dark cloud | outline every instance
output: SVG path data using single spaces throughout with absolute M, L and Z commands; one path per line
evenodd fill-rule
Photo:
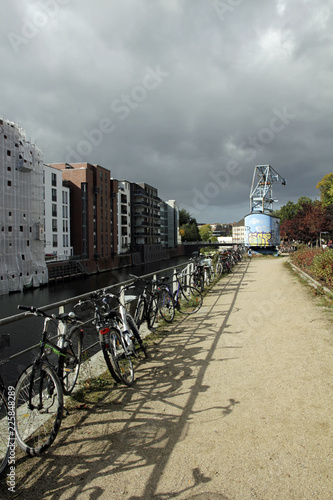
M 0 20 L 2 39 L 0 48 L 2 103 L 1 113 L 5 118 L 17 122 L 43 150 L 46 162 L 62 162 L 69 157 L 100 164 L 110 169 L 115 178 L 146 182 L 157 187 L 163 199 L 176 199 L 180 206 L 192 211 L 200 222 L 235 222 L 248 212 L 250 188 L 255 165 L 270 163 L 287 181 L 287 187 L 277 185 L 274 193 L 280 205 L 303 196 L 318 197 L 317 182 L 332 169 L 331 142 L 333 122 L 332 41 L 332 4 L 322 0 L 229 1 L 149 0 L 126 2 L 103 0 L 84 2 L 77 0 L 51 0 L 47 2 L 12 0 Z

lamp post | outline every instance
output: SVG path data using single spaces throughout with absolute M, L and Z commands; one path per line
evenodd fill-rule
M 320 248 L 322 246 L 321 241 L 322 240 L 321 235 L 324 234 L 328 234 L 328 232 L 327 231 L 324 231 L 320 232 L 320 242 L 319 240 L 320 244 Z

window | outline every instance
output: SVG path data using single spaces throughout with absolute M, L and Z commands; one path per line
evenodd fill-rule
M 57 206 L 56 204 L 52 204 L 52 216 L 55 217 L 57 216 Z
M 53 242 L 52 246 L 54 247 L 57 247 L 58 245 L 57 234 L 53 234 L 53 239 L 52 244 Z
M 52 187 L 52 201 L 57 201 L 57 193 L 56 189 L 53 189 Z
M 52 230 L 53 232 L 57 232 L 57 219 L 52 219 Z
M 55 173 L 52 173 L 51 176 L 51 180 L 52 186 L 57 186 L 57 178 Z

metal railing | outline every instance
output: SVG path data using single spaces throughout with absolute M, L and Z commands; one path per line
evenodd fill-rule
M 81 300 L 88 299 L 94 291 L 118 289 L 134 282 L 133 278 L 129 280 L 95 290 L 57 302 L 43 306 L 38 308 L 41 310 L 47 312 L 56 310 L 60 313 L 65 312 L 65 308 L 72 304 L 76 304 Z M 147 279 L 152 277 L 156 279 L 158 275 L 174 274 L 175 270 L 182 268 L 185 274 L 191 275 L 193 263 L 190 262 L 166 268 L 165 269 L 140 276 L 140 278 Z M 0 328 L 13 323 L 28 319 L 27 318 L 27 313 L 21 313 L 6 318 L 0 319 Z M 5 362 L 12 361 L 21 356 L 37 348 L 39 344 L 35 344 L 8 357 Z M 100 343 L 97 341 L 85 348 L 83 352 L 87 352 Z M 81 322 L 83 327 L 90 323 L 93 321 L 93 316 L 85 321 Z M 0 335 L 1 333 L 1 328 L 0 329 Z

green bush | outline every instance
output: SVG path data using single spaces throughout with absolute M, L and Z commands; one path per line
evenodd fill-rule
M 312 273 L 318 278 L 324 281 L 326 284 L 331 285 L 333 284 L 333 249 L 326 249 L 314 257 L 313 262 L 311 268 Z
M 292 254 L 291 259 L 294 264 L 306 272 L 308 272 L 316 279 L 324 281 L 328 285 L 333 285 L 333 249 L 311 248 L 305 246 L 300 248 Z

